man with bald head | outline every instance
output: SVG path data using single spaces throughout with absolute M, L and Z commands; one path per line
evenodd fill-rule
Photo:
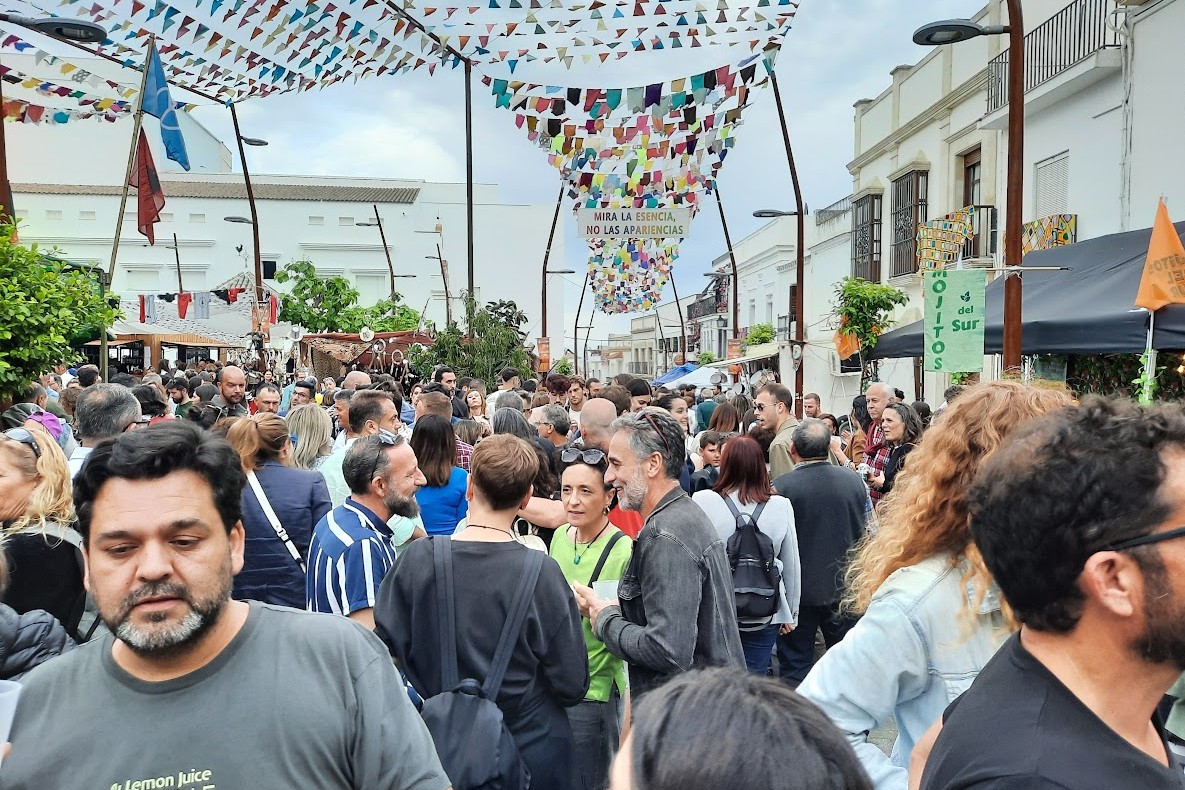
M 882 382 L 875 382 L 868 387 L 866 394 L 868 412 L 873 421 L 868 431 L 865 449 L 864 462 L 869 467 L 871 476 L 883 474 L 891 450 L 886 446 L 882 422 L 882 416 L 888 404 L 894 402 L 895 392 L 893 388 Z M 882 493 L 876 489 L 871 489 L 870 494 L 874 505 L 878 503 Z
M 223 368 L 219 372 L 215 380 L 215 384 L 218 390 L 218 395 L 212 400 L 210 404 L 223 410 L 223 416 L 249 416 L 249 410 L 245 404 L 246 386 L 246 377 L 244 371 L 239 367 L 231 365 Z
M 341 388 L 353 390 L 368 388 L 372 383 L 371 377 L 367 372 L 355 370 L 348 373 L 342 381 Z
M 587 448 L 596 448 L 606 452 L 611 436 L 610 426 L 617 415 L 617 408 L 611 401 L 601 398 L 592 398 L 585 403 L 581 411 L 580 432 L 583 446 Z

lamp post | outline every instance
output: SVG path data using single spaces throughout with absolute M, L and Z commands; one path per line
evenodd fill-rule
M 794 341 L 800 352 L 805 344 L 804 290 L 805 272 L 805 234 L 804 230 L 805 214 L 809 209 L 801 203 L 801 193 L 797 186 L 797 171 L 792 169 L 792 176 L 795 183 L 795 196 L 802 208 L 791 211 L 771 209 L 763 209 L 752 212 L 755 218 L 797 217 L 796 256 L 796 284 L 790 309 L 794 319 L 795 328 Z M 795 409 L 798 417 L 801 418 L 802 398 L 804 387 L 804 367 L 800 358 L 795 363 Z M 780 104 L 780 94 L 775 94 L 778 98 Z M 791 150 L 787 144 L 787 151 Z
M 245 145 L 256 147 L 266 146 L 267 142 L 261 139 L 244 137 L 241 132 L 235 103 L 229 104 L 243 174 L 250 214 L 250 218 L 234 217 L 227 217 L 226 221 L 252 224 L 256 300 L 256 317 L 260 327 L 262 326 L 262 317 L 260 313 L 263 297 L 263 280 L 259 223 L 254 195 L 245 153 Z
M 1024 28 L 1020 0 L 1006 0 L 1008 25 L 984 26 L 967 19 L 942 20 L 922 26 L 913 35 L 914 44 L 936 46 L 958 43 L 978 36 L 1009 34 L 1008 88 L 1008 135 L 1004 267 L 1019 267 L 1022 263 L 1021 237 L 1023 220 L 1024 80 Z M 1006 371 L 1020 369 L 1022 353 L 1022 279 L 1019 271 L 1005 272 L 1003 351 L 1003 366 Z
M 540 337 L 548 338 L 547 313 L 548 306 L 547 283 L 547 276 L 553 274 L 575 274 L 576 270 L 567 269 L 553 270 L 544 268 L 542 272 L 541 305 L 542 312 Z
M 378 209 L 377 204 L 371 204 L 374 211 L 374 219 L 355 223 L 358 227 L 378 227 L 383 248 L 390 277 L 390 287 L 391 297 L 393 300 L 395 293 L 395 282 L 396 276 L 390 251 L 385 235 L 385 232 Z M 404 275 L 405 278 L 410 275 Z
M 445 297 L 446 317 L 446 326 L 452 324 L 452 319 L 451 296 L 448 275 L 448 264 L 446 259 L 441 256 L 440 246 L 437 244 L 437 255 L 434 256 L 430 255 L 425 256 L 426 259 L 439 261 Z

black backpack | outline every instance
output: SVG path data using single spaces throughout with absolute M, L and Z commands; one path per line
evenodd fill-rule
M 421 713 L 434 742 L 441 763 L 455 790 L 527 790 L 530 785 L 530 774 L 506 725 L 501 711 L 495 703 L 515 645 L 522 630 L 543 561 L 543 552 L 527 549 L 517 588 L 484 684 L 472 679 L 460 679 L 457 654 L 454 589 L 452 581 L 452 541 L 446 537 L 432 541 L 435 568 L 438 620 L 440 624 L 442 693 L 425 700 Z
M 726 542 L 726 548 L 732 572 L 734 593 L 738 622 L 744 626 L 768 625 L 778 610 L 782 583 L 782 574 L 775 561 L 773 541 L 758 529 L 757 522 L 766 503 L 759 503 L 751 515 L 740 512 L 729 496 L 723 495 L 723 500 L 735 518 L 736 529 Z

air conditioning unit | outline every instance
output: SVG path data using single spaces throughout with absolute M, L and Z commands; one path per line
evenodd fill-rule
M 841 359 L 838 354 L 834 349 L 829 349 L 828 354 L 829 366 L 831 375 L 837 377 L 860 376 L 862 371 L 859 354 L 857 353 L 846 359 Z

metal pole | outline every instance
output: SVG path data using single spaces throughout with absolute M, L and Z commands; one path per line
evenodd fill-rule
M 378 226 L 390 277 L 390 298 L 394 300 L 395 292 L 395 274 L 391 254 L 385 237 L 385 233 L 378 209 L 377 204 L 372 204 L 376 222 Z
M 591 334 L 593 322 L 595 315 L 595 305 L 590 312 L 590 322 L 587 329 L 584 347 L 584 367 L 587 376 L 588 368 L 588 345 Z
M 662 350 L 662 363 L 665 373 L 668 363 L 668 354 L 665 341 L 665 334 L 663 331 L 662 319 L 660 307 L 656 304 L 655 311 L 655 320 L 658 338 L 660 342 L 660 346 Z M 658 374 L 657 367 L 653 371 L 656 378 Z
M 179 245 L 176 233 L 173 233 L 173 240 L 174 242 L 173 247 L 175 255 L 175 260 L 178 283 L 178 291 L 183 292 L 184 291 L 182 278 L 181 265 L 179 253 Z
M 731 262 L 732 280 L 732 339 L 739 338 L 739 282 L 737 264 L 735 254 L 727 224 L 718 182 L 715 186 L 715 196 L 727 248 Z
M 464 58 L 465 98 L 466 177 L 467 242 L 467 285 L 470 300 L 476 299 L 475 287 L 474 200 L 472 99 L 472 65 L 470 60 Z
M 675 301 L 680 323 L 681 335 L 681 351 L 683 358 L 683 364 L 689 363 L 688 354 L 688 346 L 686 326 L 684 315 L 679 299 L 675 282 L 674 272 L 672 271 L 670 281 Z
M 561 183 L 545 252 L 543 259 L 542 272 L 541 305 L 542 311 L 540 336 L 546 338 L 548 334 L 548 314 L 547 274 L 551 251 L 558 223 L 565 186 Z
M 9 224 L 15 221 L 15 210 L 13 205 L 14 201 L 7 168 L 6 142 L 2 111 L 0 111 L 0 191 L 0 223 Z M 2 90 L 0 90 L 0 108 L 4 107 Z
M 795 342 L 801 351 L 805 351 L 805 324 L 804 307 L 805 285 L 805 208 L 789 133 L 776 75 L 771 72 L 771 82 L 780 122 L 795 201 L 797 217 L 796 260 L 796 286 L 791 307 L 795 325 Z M 798 418 L 802 418 L 802 398 L 804 387 L 804 368 L 805 354 L 795 363 L 795 411 Z
M 1018 266 L 1022 264 L 1021 238 L 1023 221 L 1023 209 L 1022 205 L 1024 160 L 1024 29 L 1020 0 L 1007 0 L 1009 36 L 1008 92 L 1009 96 L 1006 206 L 1004 266 Z M 1005 373 L 1019 374 L 1022 362 L 1022 276 L 1018 273 L 1005 275 L 1003 346 L 1003 365 Z
M 438 242 L 436 246 L 437 252 L 437 258 L 440 266 L 445 296 L 446 318 L 446 326 L 452 325 L 451 296 L 446 262 L 442 256 L 441 247 Z M 466 301 L 467 305 L 472 299 L 472 294 Z
M 588 288 L 591 275 L 591 272 L 586 272 L 585 280 L 580 295 L 577 312 L 574 321 L 574 343 L 578 348 L 579 342 L 579 334 L 578 336 L 580 314 L 582 310 L 585 294 Z M 581 358 L 579 354 L 574 354 L 574 368 Z M 574 372 L 579 376 L 579 368 Z M 587 365 L 584 366 L 587 377 Z
M 248 168 L 242 136 L 235 103 L 230 102 L 229 106 L 236 138 L 249 206 L 250 217 L 252 226 L 256 298 L 255 303 L 257 327 L 260 342 L 258 369 L 262 373 L 266 366 L 262 349 L 263 335 L 262 331 L 263 319 L 262 311 L 264 290 L 263 285 L 260 234 L 258 215 Z

